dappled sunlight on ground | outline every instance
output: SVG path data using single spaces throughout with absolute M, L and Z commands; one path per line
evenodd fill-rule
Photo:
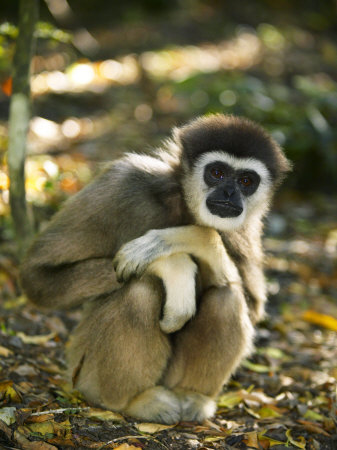
M 80 311 L 44 313 L 34 308 L 21 294 L 18 282 L 18 264 L 15 254 L 16 246 L 9 212 L 9 181 L 6 154 L 8 142 L 7 108 L 12 85 L 8 74 L 0 79 L 0 235 L 1 245 L 0 268 L 0 344 L 1 371 L 0 394 L 0 438 L 19 445 L 41 445 L 40 449 L 77 448 L 161 449 L 166 448 L 239 448 L 243 449 L 300 448 L 311 450 L 331 450 L 336 442 L 337 316 L 337 226 L 335 185 L 337 178 L 337 47 L 333 32 L 322 32 L 323 23 L 314 11 L 303 14 L 303 20 L 317 22 L 317 28 L 301 27 L 286 19 L 281 26 L 266 14 L 259 24 L 245 25 L 218 20 L 216 2 L 185 2 L 181 12 L 181 22 L 164 24 L 122 21 L 111 28 L 97 23 L 92 29 L 83 28 L 67 0 L 46 0 L 49 9 L 58 20 L 75 20 L 71 43 L 65 32 L 51 27 L 48 44 L 43 43 L 33 61 L 32 89 L 33 107 L 27 146 L 26 187 L 29 208 L 33 211 L 37 228 L 42 228 L 64 201 L 84 187 L 106 162 L 121 156 L 126 151 L 146 152 L 168 137 L 171 128 L 199 115 L 218 112 L 246 116 L 261 123 L 283 147 L 295 164 L 293 174 L 289 176 L 287 189 L 280 193 L 266 223 L 266 271 L 268 290 L 268 317 L 258 328 L 255 353 L 244 362 L 221 396 L 215 418 L 202 424 L 184 423 L 168 426 L 138 423 L 113 412 L 100 410 L 86 403 L 64 380 L 64 347 L 70 331 L 79 319 Z M 13 34 L 9 23 L 0 27 L 0 47 L 10 60 L 13 44 L 3 40 L 4 33 Z M 205 26 L 212 39 L 202 38 Z M 47 32 L 49 27 L 44 24 L 39 32 Z M 252 2 L 256 8 L 261 2 Z

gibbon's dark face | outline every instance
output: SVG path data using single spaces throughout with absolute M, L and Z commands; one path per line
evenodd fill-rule
M 202 154 L 195 162 L 183 184 L 186 202 L 197 223 L 205 226 L 209 226 L 221 231 L 235 230 L 241 227 L 255 215 L 260 217 L 266 212 L 271 194 L 273 185 L 271 175 L 265 164 L 261 161 L 252 157 L 240 158 L 221 150 L 216 150 Z
M 273 191 L 285 174 L 290 168 L 290 164 L 277 144 L 260 126 L 246 119 L 237 117 L 218 114 L 216 115 L 197 119 L 179 129 L 175 129 L 175 138 L 181 146 L 188 169 L 183 184 L 185 198 L 189 209 L 198 224 L 211 227 L 221 231 L 227 231 L 240 228 L 256 217 L 259 218 L 265 214 Z
M 260 176 L 253 170 L 244 170 L 242 169 L 236 170 L 224 162 L 220 161 L 215 161 L 206 165 L 204 172 L 204 180 L 207 186 L 211 188 L 215 188 L 208 196 L 206 200 L 207 207 L 211 213 L 222 218 L 236 217 L 243 213 L 244 205 L 243 199 L 255 193 L 260 183 Z

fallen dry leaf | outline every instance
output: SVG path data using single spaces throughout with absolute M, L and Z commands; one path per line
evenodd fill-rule
M 315 421 L 322 421 L 322 422 L 326 419 L 323 415 L 316 412 L 308 409 L 305 413 L 303 417 L 308 420 Z
M 286 435 L 290 443 L 296 447 L 299 448 L 305 449 L 306 447 L 306 442 L 303 436 L 301 436 L 300 435 L 299 440 L 295 440 L 291 435 L 291 430 L 287 430 L 286 433 Z
M 7 357 L 14 354 L 13 353 L 13 352 L 7 348 L 2 346 L 0 346 L 0 356 L 3 357 Z
M 89 408 L 91 409 L 85 411 L 81 413 L 83 416 L 97 419 L 102 421 L 106 421 L 125 422 L 125 418 L 120 414 L 119 413 L 107 410 L 103 410 L 98 408 Z
M 318 325 L 327 329 L 337 332 L 337 319 L 329 315 L 319 313 L 313 310 L 308 310 L 302 316 L 304 320 L 313 324 Z
M 225 436 L 208 436 L 203 439 L 204 442 L 217 442 L 221 440 L 224 440 Z
M 166 425 L 154 423 L 140 423 L 135 425 L 135 427 L 141 432 L 152 434 L 168 429 L 173 428 L 176 426 L 174 425 Z
M 48 438 L 52 438 L 54 436 L 62 436 L 62 438 L 69 439 L 71 438 L 71 425 L 69 419 L 62 422 L 56 422 L 52 420 L 48 420 L 43 422 L 28 423 L 23 426 L 18 428 L 19 432 L 23 435 L 28 436 L 32 433 L 37 433 L 42 436 L 44 436 Z
M 17 390 L 12 380 L 5 380 L 7 381 L 0 382 L 0 400 L 2 400 L 5 404 L 8 402 L 20 403 L 22 401 L 22 397 L 21 396 Z
M 15 414 L 16 408 L 14 407 L 5 407 L 0 409 L 0 420 L 2 420 L 6 425 L 10 425 L 14 423 L 15 423 L 16 419 Z
M 270 406 L 265 406 L 261 408 L 257 411 L 258 415 L 262 418 L 274 418 L 281 417 L 282 415 L 282 413 L 280 409 L 272 405 L 268 405 Z
M 268 442 L 268 444 L 267 448 L 275 446 L 280 445 L 286 445 L 286 442 L 283 442 L 270 437 L 265 435 L 265 431 L 260 432 L 262 433 L 258 433 L 258 439 L 260 444 L 262 444 L 263 448 L 266 448 L 263 444 L 263 443 Z
M 124 443 L 116 447 L 115 448 L 114 446 L 115 450 L 139 450 L 139 447 L 132 445 L 126 444 L 128 443 Z
M 54 415 L 52 414 L 42 414 L 40 415 L 32 415 L 24 422 L 29 423 L 39 423 L 49 421 L 54 418 Z
M 270 367 L 265 365 L 253 363 L 247 360 L 244 360 L 241 365 L 249 370 L 259 373 L 267 373 L 275 369 L 273 369 Z
M 252 431 L 254 432 L 245 433 L 245 437 L 243 440 L 244 443 L 250 448 L 254 448 L 259 449 L 258 434 L 256 431 Z
M 18 332 L 17 335 L 22 341 L 22 342 L 26 344 L 41 345 L 45 344 L 56 336 L 56 333 L 53 332 L 47 335 L 40 335 L 34 336 L 26 335 L 26 334 L 22 332 Z
M 243 389 L 236 391 L 227 393 L 220 396 L 218 400 L 218 407 L 225 407 L 231 409 L 238 405 L 243 401 L 250 407 L 254 406 L 256 407 L 261 406 L 265 404 L 269 404 L 275 401 L 274 399 L 259 391 L 253 391 Z
M 315 423 L 308 421 L 299 419 L 297 422 L 304 426 L 305 429 L 310 432 L 314 433 L 323 434 L 324 436 L 331 437 L 329 433 L 328 433 L 316 423 Z
M 242 391 L 240 390 L 241 391 L 229 392 L 220 396 L 218 400 L 218 407 L 222 407 L 226 408 L 231 409 L 240 404 L 243 400 Z
M 57 450 L 57 447 L 42 441 L 30 441 L 23 435 L 17 431 L 15 431 L 14 434 L 14 438 L 15 440 L 23 449 L 28 450 Z

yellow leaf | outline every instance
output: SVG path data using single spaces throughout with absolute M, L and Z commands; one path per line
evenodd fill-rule
M 7 310 L 18 308 L 21 306 L 25 305 L 27 302 L 27 300 L 25 296 L 20 296 L 18 297 L 12 298 L 4 302 L 3 307 Z
M 261 418 L 267 418 L 280 417 L 283 415 L 279 413 L 275 407 L 269 407 L 265 406 L 261 408 L 257 411 L 257 412 Z
M 260 419 L 261 418 L 259 414 L 251 408 L 247 407 L 244 407 L 245 411 L 252 416 L 257 419 Z
M 221 407 L 225 407 L 231 409 L 233 408 L 242 402 L 243 398 L 242 391 L 240 390 L 241 391 L 229 392 L 219 397 L 218 402 L 218 406 Z
M 288 359 L 287 355 L 280 349 L 279 348 L 269 347 L 262 347 L 258 349 L 257 348 L 257 353 L 268 356 L 269 357 L 275 359 Z
M 291 429 L 287 430 L 286 435 L 288 439 L 289 442 L 296 447 L 304 449 L 306 448 L 306 442 L 303 436 L 301 436 L 299 437 L 299 441 L 296 441 L 292 438 L 291 433 Z
M 307 310 L 303 315 L 303 319 L 313 324 L 318 325 L 327 329 L 337 332 L 337 319 L 329 315 L 319 313 L 313 310 Z
M 172 428 L 176 425 L 166 425 L 154 423 L 141 423 L 135 425 L 137 429 L 141 432 L 152 434 L 168 429 Z
M 54 414 L 47 414 L 49 413 L 35 416 L 31 416 L 25 421 L 26 425 L 28 423 L 39 423 L 47 421 L 49 421 L 54 418 Z
M 259 441 L 266 441 L 268 442 L 270 447 L 272 447 L 278 445 L 284 445 L 287 443 L 285 442 L 279 441 L 269 437 L 263 434 L 266 432 L 264 431 L 260 433 L 259 432 L 258 437 Z
M 3 357 L 7 357 L 13 354 L 13 352 L 7 348 L 6 347 L 0 346 L 0 356 Z
M 8 401 L 16 403 L 20 403 L 22 400 L 21 395 L 17 391 L 14 384 L 12 380 L 8 380 L 6 381 L 0 382 L 0 400 L 4 401 L 5 404 Z
M 307 410 L 303 417 L 306 419 L 316 421 L 324 421 L 325 419 L 326 418 L 322 415 L 316 412 L 311 410 Z
M 17 335 L 25 344 L 31 344 L 38 345 L 45 344 L 56 336 L 56 333 L 51 333 L 47 335 L 45 335 L 29 336 L 22 332 L 18 332 Z
M 227 393 L 222 395 L 218 400 L 218 406 L 227 408 L 232 409 L 243 401 L 245 401 L 249 406 L 253 405 L 257 405 L 257 406 L 270 403 L 274 400 L 263 393 L 258 391 L 252 391 L 252 389 L 244 390 L 246 389 L 242 389 L 237 391 Z
M 89 411 L 85 411 L 81 414 L 87 417 L 94 418 L 95 418 L 102 421 L 112 421 L 121 422 L 125 421 L 124 417 L 120 414 L 112 411 L 99 409 L 100 408 L 90 408 Z
M 54 435 L 61 436 L 65 438 L 71 438 L 71 425 L 68 418 L 66 421 L 62 422 L 47 421 L 38 423 L 30 423 L 25 426 L 32 432 L 41 434 L 42 436 L 49 435 Z
M 44 436 L 45 435 L 54 435 L 54 427 L 53 422 L 49 421 L 44 421 L 46 422 L 40 422 L 28 424 L 26 424 L 26 428 L 28 428 L 31 432 L 36 433 L 38 433 Z
M 245 360 L 244 362 L 243 360 L 242 366 L 248 369 L 258 373 L 267 373 L 271 371 L 271 369 L 269 366 L 258 364 L 253 363 L 247 360 Z
M 133 446 L 135 445 L 130 445 L 126 443 L 124 443 L 116 447 L 113 448 L 116 450 L 139 450 L 139 447 Z
M 206 437 L 205 437 L 203 441 L 206 442 L 217 442 L 221 440 L 224 440 L 225 438 L 225 436 L 208 436 Z
M 245 433 L 245 439 L 242 441 L 250 448 L 254 448 L 259 449 L 258 436 L 257 432 L 256 431 L 252 431 L 254 432 Z

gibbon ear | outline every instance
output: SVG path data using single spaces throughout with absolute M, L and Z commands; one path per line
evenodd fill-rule
M 182 149 L 183 158 L 188 160 L 188 161 L 191 166 L 193 161 L 199 156 L 199 149 L 200 145 L 197 144 L 208 138 L 203 132 L 205 127 L 202 126 L 204 122 L 204 118 L 198 118 L 191 121 L 185 125 L 181 127 L 175 127 L 172 132 L 174 142 Z
M 287 175 L 287 173 L 292 171 L 293 169 L 293 163 L 288 159 L 287 158 L 281 148 L 275 142 L 275 146 L 277 149 L 275 153 L 276 153 L 277 166 L 278 169 L 277 176 L 275 180 L 275 187 L 277 187 L 284 179 Z

